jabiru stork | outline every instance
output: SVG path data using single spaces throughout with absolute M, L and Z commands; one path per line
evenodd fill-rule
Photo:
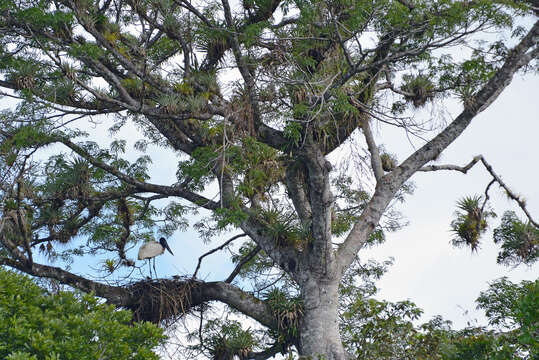
M 165 238 L 161 237 L 158 242 L 154 241 L 147 242 L 140 247 L 138 254 L 138 259 L 143 260 L 148 259 L 148 263 L 150 270 L 150 278 L 151 276 L 150 260 L 154 258 L 153 266 L 154 272 L 157 278 L 155 267 L 155 257 L 164 253 L 165 249 L 170 253 L 174 255 L 169 246 Z

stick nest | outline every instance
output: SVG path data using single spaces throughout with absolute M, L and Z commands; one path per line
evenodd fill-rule
M 148 279 L 134 283 L 128 287 L 133 301 L 128 308 L 133 311 L 133 319 L 136 321 L 147 321 L 158 324 L 163 322 L 165 326 L 170 325 L 178 320 L 183 316 L 188 313 L 191 308 L 192 300 L 192 290 L 198 286 L 199 282 L 190 278 L 176 278 L 174 279 Z

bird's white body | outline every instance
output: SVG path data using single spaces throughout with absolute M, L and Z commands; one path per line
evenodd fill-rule
M 150 268 L 150 260 L 153 259 L 153 266 L 155 275 L 157 276 L 155 269 L 155 257 L 164 253 L 165 250 L 169 251 L 171 255 L 174 255 L 167 243 L 166 238 L 160 237 L 159 242 L 153 241 L 147 242 L 140 247 L 138 254 L 138 259 L 141 260 L 148 259 L 148 265 Z M 151 277 L 151 267 L 150 269 L 150 279 Z
M 142 245 L 139 250 L 138 254 L 138 258 L 139 260 L 148 259 L 154 258 L 154 257 L 162 254 L 165 250 L 165 248 L 159 243 L 155 241 L 151 241 Z

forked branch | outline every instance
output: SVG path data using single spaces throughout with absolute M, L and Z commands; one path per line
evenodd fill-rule
M 492 177 L 493 179 L 485 191 L 486 198 L 488 195 L 488 191 L 492 182 L 497 182 L 505 191 L 508 197 L 517 202 L 522 211 L 524 212 L 528 219 L 535 227 L 539 227 L 539 224 L 533 219 L 526 206 L 526 201 L 522 197 L 515 193 L 504 183 L 499 175 L 494 171 L 492 167 L 485 159 L 482 155 L 479 155 L 474 157 L 472 161 L 465 166 L 451 165 L 431 165 L 420 168 L 418 171 L 426 172 L 443 170 L 458 171 L 466 174 L 476 163 L 481 162 Z
M 197 266 L 193 274 L 192 278 L 195 279 L 199 270 L 201 266 L 202 261 L 205 257 L 210 255 L 218 251 L 223 249 L 235 240 L 242 237 L 247 236 L 246 234 L 239 234 L 234 236 L 225 242 L 221 245 L 205 253 L 199 257 L 198 261 Z
M 510 51 L 504 63 L 483 87 L 476 92 L 465 104 L 464 110 L 444 129 L 435 137 L 411 155 L 392 172 L 384 175 L 382 181 L 378 182 L 375 192 L 359 219 L 339 249 L 338 254 L 341 268 L 345 268 L 351 264 L 359 251 L 368 239 L 369 235 L 378 223 L 383 213 L 397 192 L 407 180 L 427 163 L 433 160 L 453 142 L 468 126 L 475 117 L 492 103 L 510 83 L 515 73 L 520 69 L 528 64 L 539 56 L 539 48 L 536 41 L 539 37 L 539 22 L 536 22 L 527 34 L 522 39 L 519 44 Z

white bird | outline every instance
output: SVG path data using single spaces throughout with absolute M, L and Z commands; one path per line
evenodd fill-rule
M 154 260 L 153 264 L 154 272 L 157 276 L 155 269 L 155 257 L 164 253 L 165 249 L 173 255 L 174 255 L 166 242 L 165 238 L 161 237 L 158 242 L 154 241 L 147 242 L 140 247 L 138 254 L 138 260 L 148 259 L 149 260 L 153 258 Z M 151 275 L 151 267 L 150 269 L 150 277 Z M 148 263 L 149 267 L 150 265 L 149 261 Z

